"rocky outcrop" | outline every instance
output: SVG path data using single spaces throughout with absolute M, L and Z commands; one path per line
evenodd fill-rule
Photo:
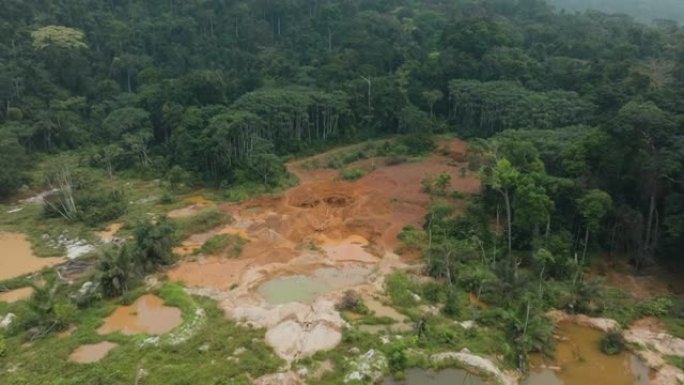
M 346 323 L 335 309 L 332 300 L 320 299 L 310 305 L 292 303 L 280 305 L 270 305 L 262 303 L 251 305 L 240 305 L 230 309 L 231 317 L 256 327 L 267 329 L 266 340 L 278 355 L 289 362 L 312 355 L 319 351 L 332 349 L 341 342 L 341 330 Z
M 346 374 L 343 380 L 344 384 L 359 381 L 363 383 L 372 384 L 383 378 L 388 369 L 388 363 L 386 357 L 380 352 L 372 349 L 348 362 L 351 371 Z
M 502 384 L 507 385 L 517 385 L 519 375 L 515 372 L 505 372 L 499 369 L 493 362 L 488 359 L 471 353 L 466 349 L 459 352 L 446 352 L 434 354 L 430 357 L 431 362 L 442 363 L 446 361 L 457 361 L 469 368 L 493 377 Z
M 603 331 L 604 332 L 608 332 L 621 329 L 620 324 L 615 320 L 607 318 L 596 318 L 581 314 L 570 314 L 560 310 L 551 310 L 545 314 L 555 323 L 567 322 Z

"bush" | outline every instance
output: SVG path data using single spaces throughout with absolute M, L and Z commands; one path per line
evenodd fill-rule
M 1 333 L 0 336 L 0 357 L 3 357 L 6 351 L 6 345 L 4 337 Z
M 179 218 L 172 220 L 177 227 L 176 236 L 176 240 L 183 240 L 193 234 L 204 232 L 230 222 L 231 218 L 222 213 L 216 209 L 209 209 L 201 212 L 196 215 L 184 218 Z
M 426 282 L 422 287 L 422 295 L 425 300 L 432 303 L 437 303 L 441 300 L 442 292 L 443 285 L 436 282 Z
M 386 289 L 392 304 L 399 307 L 412 307 L 416 305 L 416 301 L 412 294 L 417 285 L 410 281 L 406 275 L 401 273 L 395 273 L 387 276 L 385 281 L 386 285 Z
M 368 312 L 360 297 L 355 291 L 351 290 L 347 290 L 341 300 L 336 304 L 335 308 L 339 311 L 347 311 L 356 313 L 360 314 L 364 314 Z
M 363 177 L 367 173 L 363 170 L 358 168 L 346 168 L 340 171 L 340 177 L 345 180 L 349 180 L 350 181 L 359 179 Z
M 674 303 L 671 298 L 662 296 L 660 296 L 648 301 L 640 304 L 640 312 L 645 316 L 663 317 L 671 313 Z
M 600 339 L 599 345 L 601 352 L 607 355 L 615 355 L 619 354 L 623 352 L 625 348 L 625 342 L 621 334 L 617 331 L 612 331 L 607 334 Z
M 245 242 L 239 235 L 224 234 L 220 234 L 211 237 L 202 245 L 198 252 L 208 255 L 216 255 L 221 253 L 232 246 L 232 250 L 230 251 L 229 256 L 236 257 L 242 253 L 242 247 Z
M 437 147 L 431 135 L 425 134 L 413 134 L 411 135 L 406 135 L 400 139 L 400 143 L 405 146 L 408 150 L 408 154 L 415 156 L 419 155 L 433 151 Z

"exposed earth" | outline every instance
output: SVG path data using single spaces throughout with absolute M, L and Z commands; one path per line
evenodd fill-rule
M 397 236 L 406 224 L 421 228 L 430 197 L 421 190 L 421 181 L 427 174 L 435 176 L 445 172 L 451 174 L 452 190 L 467 194 L 477 193 L 481 185 L 476 175 L 468 170 L 465 161 L 466 144 L 458 139 L 440 142 L 440 151 L 419 160 L 392 166 L 374 167 L 385 163 L 382 158 L 367 159 L 348 165 L 368 170 L 366 175 L 355 181 L 338 179 L 339 171 L 331 169 L 315 169 L 306 166 L 319 158 L 354 149 L 347 147 L 314 157 L 292 162 L 287 165 L 288 171 L 299 179 L 300 184 L 279 195 L 258 197 L 239 204 L 221 204 L 219 209 L 233 217 L 231 225 L 207 233 L 194 235 L 185 241 L 178 252 L 186 256 L 214 234 L 236 234 L 247 241 L 239 258 L 230 258 L 226 255 L 201 255 L 187 258 L 166 273 L 170 279 L 182 282 L 190 288 L 192 293 L 209 295 L 219 301 L 227 316 L 267 330 L 266 339 L 281 358 L 291 361 L 337 346 L 341 338 L 341 330 L 345 323 L 333 306 L 344 291 L 352 288 L 368 299 L 383 292 L 383 278 L 388 272 L 409 267 L 411 256 L 402 257 L 394 253 L 399 244 Z M 277 290 L 297 290 L 303 276 L 323 282 L 326 288 L 312 298 L 304 292 L 298 301 L 274 303 L 260 294 L 260 286 L 282 277 L 288 277 Z M 175 216 L 187 215 L 199 209 L 196 203 L 191 206 L 174 212 Z

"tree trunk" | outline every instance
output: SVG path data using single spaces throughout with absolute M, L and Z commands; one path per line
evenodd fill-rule
M 511 258 L 512 256 L 512 216 L 510 198 L 508 190 L 503 190 L 502 193 L 504 197 L 506 207 L 507 225 L 508 252 L 508 257 Z
M 586 255 L 588 246 L 589 236 L 589 226 L 587 226 L 585 230 L 585 234 L 584 245 L 582 260 L 583 264 L 586 259 Z

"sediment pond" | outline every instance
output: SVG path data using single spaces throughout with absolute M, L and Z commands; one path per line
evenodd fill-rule
M 24 234 L 14 233 L 0 232 L 0 281 L 20 276 L 26 274 L 38 271 L 45 267 L 53 266 L 63 262 L 64 258 L 43 258 L 35 256 L 32 251 L 31 246 Z
M 69 361 L 85 364 L 97 362 L 101 360 L 107 356 L 111 350 L 118 346 L 117 344 L 110 342 L 102 342 L 96 344 L 82 345 L 73 351 L 69 357 Z
M 545 359 L 539 355 L 532 355 L 531 360 L 532 371 L 524 383 L 526 385 L 587 385 L 591 384 L 612 385 L 649 385 L 649 369 L 633 354 L 626 352 L 613 356 L 604 355 L 599 349 L 599 342 L 604 333 L 587 327 L 562 322 L 558 327 L 557 331 L 562 340 L 556 344 L 555 360 Z
M 104 324 L 96 331 L 100 334 L 106 334 L 118 331 L 125 335 L 129 335 L 143 333 L 157 335 L 168 332 L 180 325 L 182 321 L 180 309 L 173 307 L 164 306 L 162 299 L 153 295 L 143 295 L 132 304 L 128 306 L 119 306 L 110 316 L 106 318 Z

